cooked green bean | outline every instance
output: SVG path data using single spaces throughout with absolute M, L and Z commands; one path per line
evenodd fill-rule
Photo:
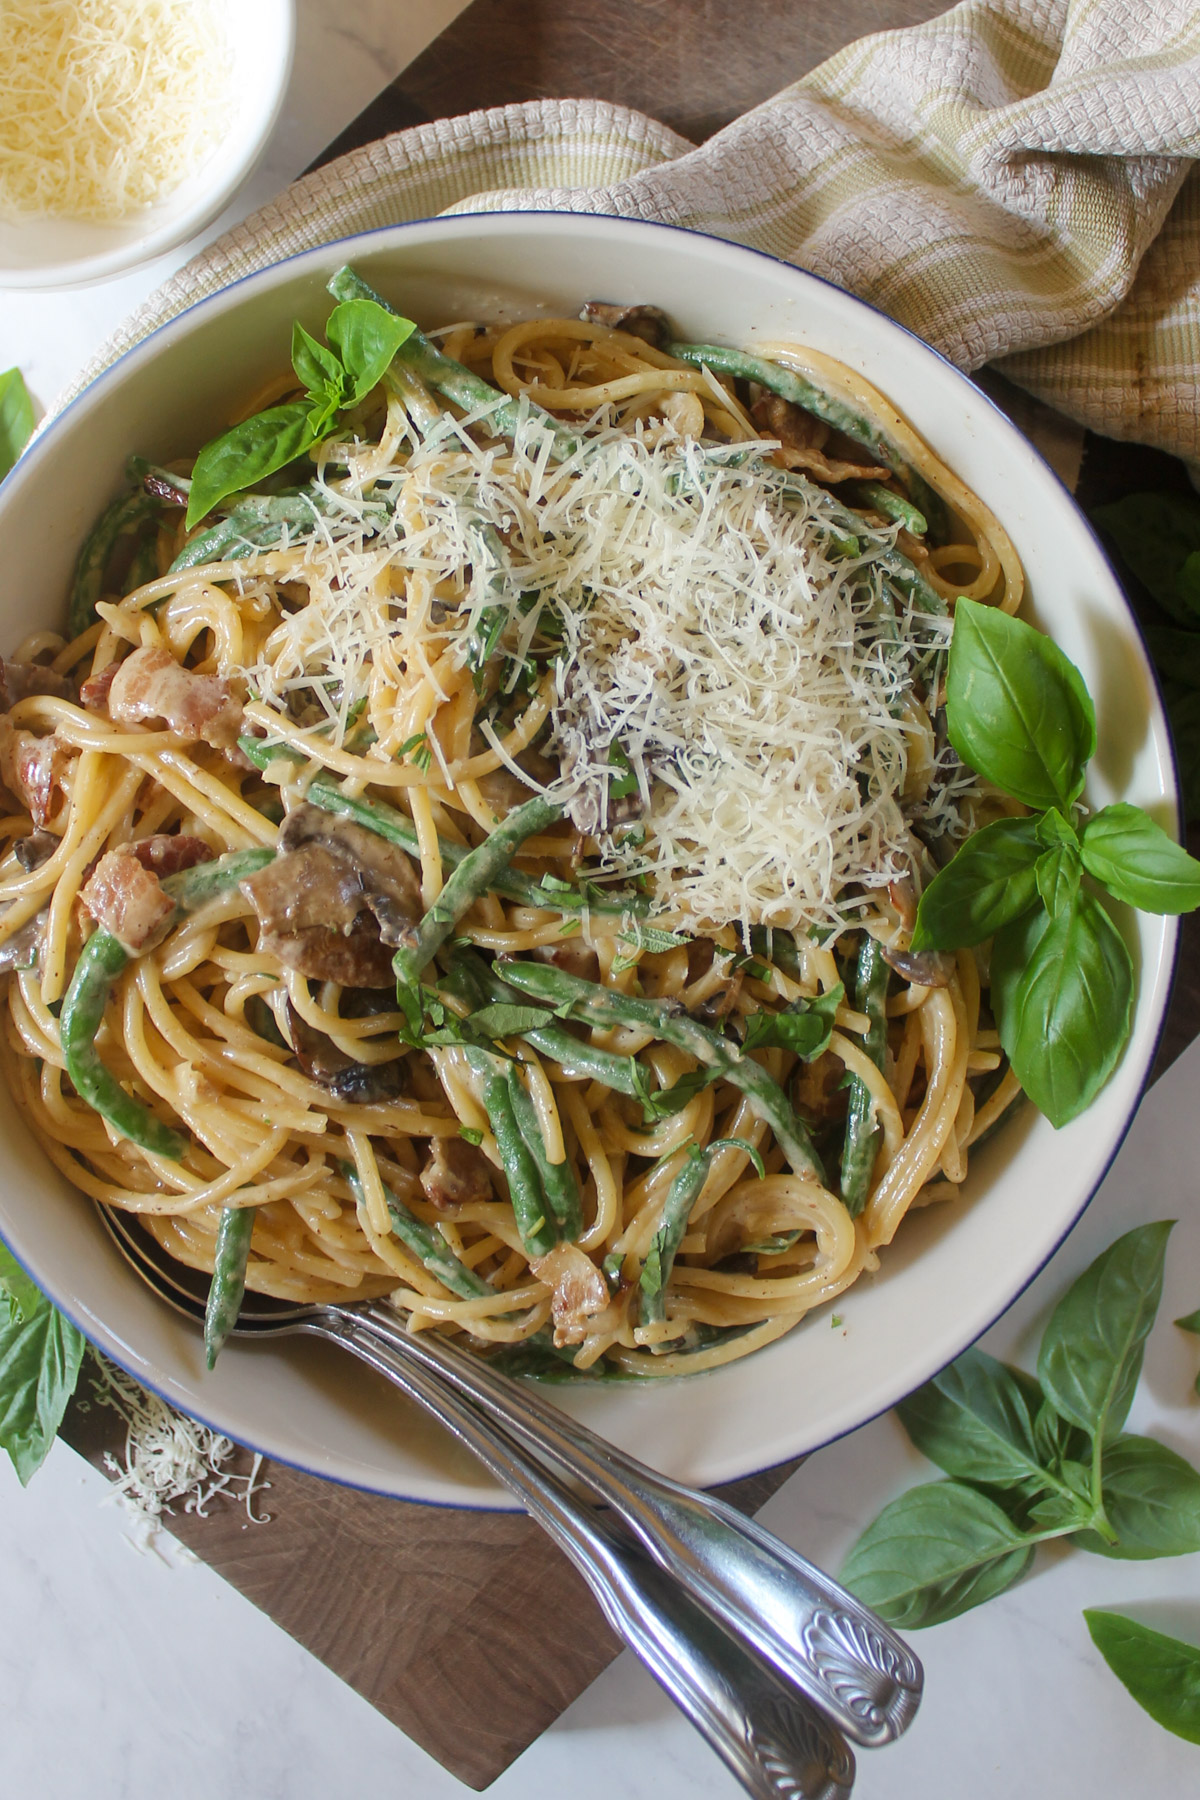
M 145 522 L 156 517 L 161 510 L 161 501 L 141 490 L 124 495 L 102 513 L 85 540 L 77 562 L 68 613 L 68 636 L 73 638 L 83 633 L 97 620 L 96 605 L 102 594 L 105 573 L 118 539 L 127 532 L 136 530 Z
M 232 891 L 243 880 L 256 873 L 275 859 L 275 851 L 267 847 L 255 847 L 240 851 L 235 851 L 164 878 L 161 883 L 164 890 L 175 902 L 181 913 L 193 914 L 207 903 Z
M 940 533 L 946 526 L 945 506 L 894 441 L 870 417 L 807 378 L 779 364 L 723 346 L 674 342 L 665 345 L 666 353 L 676 359 L 736 379 L 752 381 L 803 409 L 863 445 L 877 461 L 893 471 L 904 483 L 916 504 L 923 509 Z
M 460 1261 L 437 1229 L 418 1218 L 386 1184 L 382 1184 L 392 1228 L 396 1236 L 449 1291 L 463 1298 L 474 1299 L 492 1295 L 495 1291 L 491 1285 Z M 338 1166 L 349 1183 L 359 1204 L 363 1203 L 363 1187 L 357 1170 L 352 1163 L 341 1161 Z
M 468 1062 L 480 1079 L 481 1099 L 494 1135 L 507 1181 L 515 1220 L 526 1252 L 531 1256 L 542 1256 L 552 1249 L 558 1238 L 556 1219 L 542 1188 L 537 1165 L 520 1131 L 513 1109 L 506 1065 L 503 1060 L 485 1051 L 470 1049 L 467 1053 Z
M 757 1115 L 769 1125 L 792 1168 L 799 1173 L 812 1175 L 824 1183 L 824 1168 L 806 1129 L 782 1089 L 759 1063 L 736 1043 L 711 1032 L 672 1003 L 619 993 L 569 974 L 550 965 L 506 959 L 499 967 L 503 979 L 521 991 L 538 998 L 553 1010 L 567 1009 L 572 1015 L 598 1027 L 635 1025 L 686 1051 L 744 1092 Z
M 871 1090 L 861 1078 L 851 1073 L 848 1079 L 849 1097 L 841 1169 L 840 1194 L 849 1214 L 857 1218 L 868 1198 L 870 1179 L 883 1133 L 876 1120 Z M 864 932 L 858 956 L 855 985 L 855 1002 L 858 1010 L 866 1014 L 870 1022 L 862 1047 L 877 1068 L 884 1069 L 887 1038 L 886 1003 L 889 969 L 883 955 L 883 946 L 868 933 Z
M 222 1348 L 235 1328 L 245 1292 L 247 1268 L 256 1207 L 224 1207 L 218 1229 L 216 1253 L 205 1313 L 204 1338 L 207 1368 L 211 1371 Z
M 102 1062 L 95 1042 L 113 984 L 131 960 L 128 952 L 110 932 L 95 932 L 82 951 L 64 1000 L 60 1017 L 60 1038 L 66 1071 L 79 1096 L 111 1124 L 116 1131 L 147 1152 L 176 1160 L 183 1158 L 189 1140 L 161 1121 L 145 1104 L 128 1093 Z
M 509 813 L 481 844 L 462 858 L 418 926 L 411 944 L 401 945 L 394 958 L 401 1007 L 419 1024 L 419 1002 L 415 996 L 422 972 L 474 902 L 492 889 L 525 839 L 563 818 L 560 806 L 537 795 Z
M 795 490 L 809 506 L 815 504 L 828 522 L 848 532 L 867 533 L 867 546 L 862 552 L 864 559 L 882 569 L 901 592 L 907 594 L 924 612 L 939 618 L 948 614 L 948 603 L 931 585 L 913 562 L 892 546 L 871 540 L 869 526 L 851 509 L 844 506 L 827 491 L 796 470 L 786 476 L 782 489 L 785 499 L 789 488 Z
M 77 963 L 61 1008 L 60 1037 L 67 1072 L 79 1096 L 105 1118 L 120 1134 L 147 1151 L 179 1160 L 185 1154 L 188 1139 L 165 1124 L 143 1103 L 127 1093 L 103 1063 L 96 1042 L 113 983 L 133 958 L 114 935 L 99 930 L 88 940 Z M 178 913 L 190 913 L 270 862 L 275 852 L 264 848 L 237 852 L 168 877 L 162 882 L 163 890 L 175 901 Z
M 854 484 L 852 491 L 856 504 L 872 508 L 905 528 L 918 537 L 924 537 L 929 527 L 925 516 L 909 500 L 877 481 L 863 481 Z
M 581 444 L 577 434 L 540 409 L 511 398 L 456 361 L 443 355 L 420 330 L 414 330 L 397 351 L 397 360 L 413 372 L 424 384 L 469 413 L 485 407 L 491 410 L 487 426 L 499 436 L 515 436 L 523 417 L 537 417 L 553 435 L 556 456 L 562 460 L 574 454 Z M 328 291 L 339 301 L 360 298 L 370 299 L 390 312 L 396 311 L 349 266 L 342 266 L 327 283 Z
M 633 1057 L 593 1047 L 556 1022 L 515 1033 L 541 1055 L 561 1066 L 570 1076 L 597 1081 L 630 1097 L 641 1098 L 643 1077 Z M 466 1001 L 473 1011 L 489 1003 L 515 1003 L 524 998 L 502 980 L 493 967 L 468 950 L 455 954 L 448 973 L 441 978 L 440 987 Z
M 694 1144 L 689 1150 L 682 1166 L 672 1182 L 664 1203 L 661 1221 L 640 1272 L 640 1324 L 648 1325 L 665 1319 L 665 1292 L 679 1246 L 685 1234 L 691 1212 L 707 1178 L 711 1165 L 711 1152 Z
M 603 890 L 570 886 L 547 888 L 542 879 L 510 868 L 502 871 L 492 883 L 493 891 L 520 903 L 570 915 L 590 911 L 602 914 L 637 915 L 648 909 L 646 897 L 620 890 L 609 894 Z M 351 819 L 393 843 L 414 857 L 419 857 L 419 838 L 411 818 L 386 803 L 348 794 L 326 776 L 316 776 L 305 787 L 304 798 L 322 809 Z M 278 761 L 300 767 L 309 759 L 285 744 L 266 744 L 261 740 L 244 736 L 239 739 L 239 747 L 260 771 L 266 772 Z M 472 852 L 469 847 L 439 837 L 439 848 L 444 865 L 455 871 Z
M 582 1233 L 582 1203 L 578 1183 L 569 1157 L 556 1164 L 549 1159 L 536 1109 L 515 1064 L 509 1064 L 507 1074 L 510 1101 L 517 1126 L 536 1165 L 542 1190 L 557 1220 L 564 1239 L 573 1243 Z

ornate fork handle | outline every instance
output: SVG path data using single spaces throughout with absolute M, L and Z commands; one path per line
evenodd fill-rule
M 650 1557 L 708 1613 L 753 1645 L 762 1657 L 858 1743 L 874 1747 L 894 1740 L 910 1723 L 920 1699 L 923 1677 L 919 1663 L 902 1639 L 843 1588 L 763 1528 L 722 1501 L 661 1477 L 566 1415 L 529 1384 L 517 1386 L 434 1334 L 408 1334 L 393 1312 L 374 1307 L 322 1309 L 328 1315 L 364 1321 L 401 1356 L 440 1377 L 525 1446 L 589 1488 L 621 1517 Z
M 514 1493 L 583 1574 L 609 1623 L 699 1731 L 754 1800 L 848 1800 L 856 1771 L 853 1756 L 837 1728 L 724 1630 L 597 1510 L 577 1500 L 562 1483 L 519 1449 L 506 1432 L 444 1381 L 398 1351 L 361 1315 L 329 1309 L 297 1327 L 336 1341 L 404 1390 L 449 1429 Z

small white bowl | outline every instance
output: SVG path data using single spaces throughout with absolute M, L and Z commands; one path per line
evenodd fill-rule
M 324 282 L 345 261 L 419 322 L 572 313 L 588 298 L 661 304 L 686 338 L 739 344 L 790 336 L 844 360 L 877 385 L 1005 524 L 1028 571 L 1030 615 L 1079 666 L 1096 703 L 1101 738 L 1087 790 L 1096 806 L 1123 799 L 1150 808 L 1169 830 L 1176 822 L 1176 781 L 1163 713 L 1134 621 L 1095 537 L 1062 484 L 1008 419 L 948 362 L 888 318 L 831 285 L 761 254 L 682 230 L 616 219 L 552 213 L 453 217 L 383 230 L 313 250 L 232 285 L 171 321 L 105 371 L 33 444 L 0 489 L 0 651 L 13 646 L 35 620 L 61 621 L 76 548 L 135 450 L 157 461 L 194 452 L 268 374 L 286 367 L 293 318 L 318 332 L 331 307 Z M 806 1452 L 862 1424 L 925 1381 L 991 1325 L 1060 1244 L 1103 1178 L 1139 1101 L 1167 1003 L 1178 922 L 1142 914 L 1122 919 L 1138 978 L 1132 1036 L 1113 1078 L 1087 1113 L 1059 1132 L 1029 1107 L 973 1158 L 960 1199 L 913 1213 L 881 1258 L 881 1268 L 770 1347 L 712 1372 L 680 1380 L 556 1387 L 555 1398 L 615 1442 L 669 1473 L 703 1485 L 726 1481 Z M 205 1374 L 200 1333 L 158 1301 L 120 1259 L 89 1202 L 51 1167 L 0 1089 L 0 1232 L 36 1279 L 106 1353 L 184 1410 L 279 1459 L 345 1483 L 429 1503 L 485 1507 L 510 1504 L 456 1445 L 376 1378 L 323 1345 L 294 1340 L 229 1344 L 214 1374 Z
M 197 233 L 221 210 L 250 173 L 266 145 L 280 111 L 291 70 L 295 32 L 295 0 L 216 0 L 215 12 L 226 33 L 230 65 L 229 119 L 218 145 L 200 167 L 159 202 L 113 224 L 56 217 L 17 223 L 0 220 L 0 287 L 41 289 L 77 286 L 104 279 L 159 256 Z M 202 107 L 210 97 L 197 93 L 195 103 Z

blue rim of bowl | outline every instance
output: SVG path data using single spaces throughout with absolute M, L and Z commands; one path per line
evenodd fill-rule
M 819 285 L 884 322 L 965 383 L 1061 493 L 1092 540 L 1109 572 L 1130 626 L 1160 714 L 1174 789 L 1174 806 L 1177 835 L 1183 822 L 1177 754 L 1156 672 L 1146 648 L 1143 633 L 1100 536 L 1061 477 L 991 396 L 933 345 L 879 307 L 822 276 L 761 250 L 675 224 L 611 215 L 552 210 L 513 209 L 505 212 L 428 217 L 370 229 L 301 250 L 239 277 L 163 321 L 104 368 L 42 430 L 26 454 L 39 461 L 41 448 L 82 401 L 132 360 L 149 354 L 150 346 L 196 312 L 225 301 L 243 287 L 304 262 L 321 263 L 350 245 L 368 246 L 376 240 L 415 230 L 459 236 L 467 219 L 487 237 L 493 231 L 502 234 L 504 223 L 518 218 L 526 223 L 564 221 L 584 228 L 613 226 L 654 234 L 665 233 L 716 243 L 725 251 L 754 258 Z M 1168 919 L 1164 928 L 1170 935 L 1168 975 L 1141 1081 L 1105 1162 L 1053 1244 L 1003 1305 L 941 1362 L 932 1363 L 920 1381 L 901 1389 L 863 1418 L 802 1451 L 791 1452 L 779 1460 L 715 1477 L 709 1485 L 717 1486 L 761 1474 L 795 1457 L 812 1455 L 878 1419 L 990 1330 L 1043 1272 L 1082 1217 L 1113 1166 L 1143 1101 L 1162 1036 L 1177 970 L 1180 933 L 1178 919 Z M 351 1490 L 379 1494 L 408 1503 L 475 1512 L 521 1511 L 519 1504 L 430 1499 L 350 1479 L 267 1449 L 260 1453 L 288 1467 Z M 182 1411 L 172 1396 L 105 1348 L 103 1353 L 165 1403 Z M 189 1407 L 188 1415 L 212 1430 L 227 1435 L 226 1428 Z M 71 1310 L 53 1300 L 66 1317 L 83 1332 Z M 12 473 L 16 476 L 25 460 L 23 455 Z

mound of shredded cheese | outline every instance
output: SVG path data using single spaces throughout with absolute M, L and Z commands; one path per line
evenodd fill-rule
M 300 690 L 326 707 L 337 740 L 351 704 L 369 689 L 373 661 L 406 653 L 394 593 L 434 593 L 445 619 L 425 631 L 462 660 L 497 603 L 510 612 L 505 644 L 515 669 L 532 644 L 558 637 L 551 745 L 563 773 L 546 789 L 600 845 L 608 871 L 647 875 L 657 910 L 712 924 L 840 925 L 853 916 L 855 895 L 891 882 L 907 867 L 908 824 L 903 807 L 911 713 L 904 704 L 916 673 L 948 639 L 948 620 L 897 614 L 869 558 L 837 543 L 826 495 L 768 462 L 772 442 L 713 447 L 659 428 L 632 431 L 593 420 L 569 460 L 552 462 L 544 428 L 530 415 L 512 447 L 475 444 L 463 420 L 413 446 L 410 458 L 358 485 L 331 462 L 330 498 L 345 510 L 321 523 L 306 557 L 310 602 L 283 620 L 248 679 L 268 704 L 286 710 Z M 637 777 L 642 816 L 609 805 L 610 787 L 621 772 Z M 378 531 L 364 507 L 392 485 L 399 515 Z M 446 770 L 434 733 L 429 747 Z
M 202 165 L 219 142 L 229 118 L 229 50 L 209 0 L 5 0 L 0 7 L 0 217 L 13 222 L 48 216 L 115 222 L 163 198 Z

